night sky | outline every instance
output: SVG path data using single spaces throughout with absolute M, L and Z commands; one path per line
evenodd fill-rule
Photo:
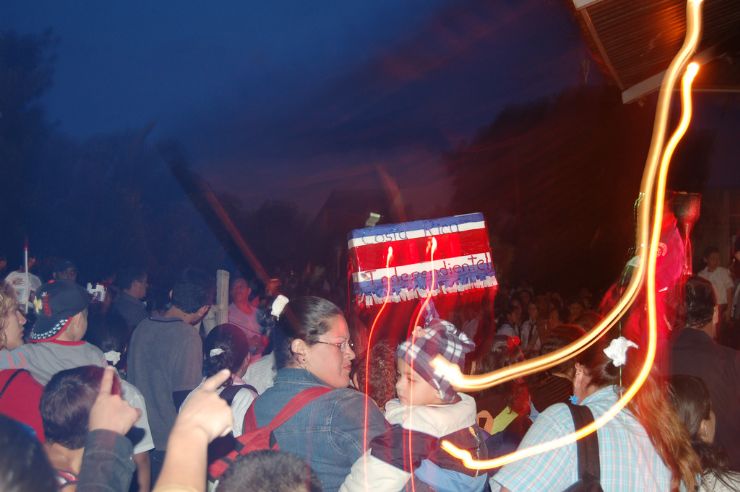
M 309 213 L 319 207 L 332 189 L 377 187 L 376 165 L 382 165 L 396 178 L 406 200 L 418 211 L 435 208 L 449 193 L 448 179 L 440 164 L 442 154 L 469 140 L 505 106 L 554 93 L 583 81 L 582 61 L 589 58 L 578 29 L 562 1 L 496 1 L 486 2 L 426 0 L 356 2 L 330 1 L 221 2 L 206 7 L 202 2 L 74 2 L 9 0 L 0 9 L 0 28 L 35 34 L 50 27 L 59 39 L 54 84 L 43 100 L 49 119 L 63 132 L 77 139 L 154 125 L 149 139 L 174 138 L 183 144 L 194 168 L 218 190 L 234 193 L 247 205 L 271 198 L 294 200 Z M 592 65 L 588 82 L 603 80 Z M 435 204 L 427 204 L 430 191 L 438 198 Z
M 140 196 L 135 190 L 157 190 L 155 199 L 141 203 L 166 214 L 176 201 L 188 203 L 186 236 L 218 241 L 218 224 L 206 215 L 170 174 L 170 150 L 239 213 L 257 210 L 269 200 L 294 203 L 303 223 L 312 228 L 328 216 L 336 240 L 364 221 L 364 207 L 388 206 L 388 190 L 399 189 L 402 213 L 389 213 L 385 220 L 428 218 L 484 210 L 496 248 L 505 242 L 520 253 L 511 270 L 525 278 L 562 278 L 550 262 L 567 271 L 588 257 L 602 273 L 596 283 L 605 283 L 620 271 L 632 240 L 632 211 L 638 176 L 647 149 L 638 148 L 623 161 L 602 162 L 604 151 L 614 153 L 648 140 L 656 94 L 627 106 L 619 104 L 619 91 L 595 62 L 567 0 L 382 0 L 361 2 L 288 0 L 258 3 L 229 0 L 207 5 L 197 2 L 5 0 L 0 6 L 0 29 L 37 35 L 50 28 L 56 38 L 53 83 L 39 103 L 56 136 L 62 135 L 71 144 L 52 139 L 47 167 L 55 168 L 54 151 L 79 144 L 84 156 L 66 161 L 79 164 L 101 141 L 109 152 L 98 167 L 107 167 L 86 192 L 69 191 L 65 204 L 86 193 L 100 192 L 99 182 L 123 168 L 146 186 L 128 188 L 123 204 Z M 740 187 L 736 154 L 740 122 L 737 94 L 698 93 L 692 131 L 709 142 L 706 152 L 678 152 L 690 190 L 711 193 L 711 188 Z M 14 252 L 25 230 L 51 254 L 90 256 L 94 241 L 70 238 L 58 244 L 53 227 L 67 220 L 61 205 L 46 221 L 28 225 L 24 213 L 4 248 Z M 151 265 L 180 260 L 155 258 L 159 239 L 140 239 L 136 247 L 116 244 L 117 229 L 112 226 L 98 248 L 119 248 L 111 256 L 135 252 Z M 591 95 L 608 91 L 615 113 L 594 105 L 575 108 L 556 104 L 571 94 Z M 595 114 L 611 114 L 614 121 L 627 114 L 640 114 L 638 124 L 607 132 L 608 124 L 581 125 Z M 132 142 L 132 136 L 144 135 L 151 161 L 131 159 L 114 142 Z M 478 153 L 486 159 L 467 182 L 454 180 L 469 153 Z M 62 159 L 52 173 L 76 186 L 89 180 L 74 177 Z M 291 239 L 266 239 L 264 225 L 245 233 L 271 243 L 304 244 Z M 614 201 L 595 206 L 585 202 L 583 188 Z M 586 151 L 595 153 L 579 172 L 569 168 Z M 192 242 L 180 262 L 188 261 L 204 248 Z M 135 167 L 145 162 L 160 169 L 147 177 Z M 156 228 L 162 219 L 142 211 L 141 220 Z M 557 108 L 532 119 L 527 108 Z M 610 181 L 601 180 L 604 165 L 616 173 Z M 325 254 L 330 240 L 313 246 Z M 542 154 L 525 161 L 533 148 Z M 547 192 L 529 189 L 531 181 Z M 498 133 L 488 131 L 503 120 Z M 497 152 L 484 150 L 491 141 Z M 572 278 L 573 285 L 590 279 Z M 602 147 L 587 150 L 596 140 Z M 117 189 L 120 180 L 105 185 Z

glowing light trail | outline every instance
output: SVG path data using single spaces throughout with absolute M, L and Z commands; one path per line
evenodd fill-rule
M 657 317 L 655 281 L 657 253 L 660 237 L 661 221 L 663 213 L 667 175 L 671 157 L 678 143 L 687 129 L 692 115 L 691 86 L 698 71 L 698 64 L 692 63 L 687 68 L 682 81 L 681 93 L 682 115 L 679 124 L 665 148 L 660 152 L 655 148 L 663 143 L 671 93 L 677 76 L 698 45 L 701 27 L 701 0 L 689 0 L 687 7 L 687 31 L 684 45 L 671 63 L 661 90 L 655 124 L 655 129 L 641 188 L 638 240 L 641 261 L 631 285 L 635 279 L 638 286 L 642 283 L 647 255 L 648 343 L 645 361 L 633 384 L 629 387 L 615 405 L 592 423 L 560 438 L 517 451 L 493 460 L 474 460 L 469 452 L 459 449 L 446 440 L 441 445 L 448 453 L 463 461 L 465 466 L 472 469 L 491 469 L 571 443 L 588 435 L 604 425 L 625 407 L 639 390 L 647 378 L 655 358 L 657 343 Z M 449 375 L 463 381 L 462 387 L 480 389 L 481 380 L 471 383 L 458 371 L 450 371 Z M 655 202 L 650 230 L 647 226 L 657 163 L 658 167 Z M 565 348 L 573 350 L 571 356 L 581 352 L 597 340 L 598 335 L 588 344 L 578 345 L 581 340 Z M 609 328 L 605 322 L 597 326 L 601 331 L 600 335 Z M 520 371 L 507 379 L 498 378 L 498 383 L 524 374 Z M 647 254 L 644 247 L 648 234 L 650 234 Z M 449 365 L 437 364 L 440 369 L 449 370 Z M 620 301 L 628 297 L 627 292 Z M 633 297 L 627 306 L 632 303 Z
M 430 255 L 431 273 L 431 283 L 428 289 L 427 296 L 421 306 L 412 326 L 411 337 L 411 345 L 414 346 L 416 335 L 416 327 L 419 326 L 419 320 L 429 304 L 434 291 L 436 272 L 434 268 L 434 255 L 437 249 L 437 239 L 432 235 L 427 245 L 427 251 Z M 415 484 L 413 464 L 412 443 L 412 432 L 408 432 L 408 446 L 406 455 L 409 460 L 408 465 L 408 469 L 410 473 L 411 488 L 412 492 L 415 492 Z M 412 413 L 409 409 L 409 416 L 407 425 L 409 429 L 413 428 L 412 423 Z M 413 407 L 413 391 L 409 391 L 409 407 Z M 410 358 L 410 370 L 414 372 L 414 358 Z
M 666 77 L 660 91 L 652 139 L 639 194 L 636 252 L 640 258 L 636 270 L 627 285 L 623 294 L 614 306 L 595 327 L 580 339 L 558 350 L 490 373 L 479 375 L 463 375 L 458 366 L 451 364 L 440 356 L 433 361 L 435 369 L 441 370 L 454 386 L 460 390 L 477 391 L 550 368 L 581 353 L 593 344 L 616 323 L 632 304 L 644 281 L 647 261 L 647 250 L 650 228 L 650 208 L 655 180 L 664 142 L 671 97 L 676 79 L 698 44 L 701 24 L 701 8 L 702 0 L 688 0 L 687 31 L 684 43 L 666 72 Z
M 365 375 L 364 392 L 365 396 L 364 415 L 363 444 L 363 450 L 368 450 L 368 416 L 369 394 L 369 388 L 370 374 L 369 370 L 370 360 L 370 354 L 373 334 L 377 324 L 390 299 L 391 285 L 391 278 L 389 274 L 387 277 L 387 286 L 383 304 L 382 304 L 371 325 L 368 336 L 365 363 Z M 363 458 L 364 474 L 364 484 L 365 490 L 369 490 L 367 480 L 368 476 L 367 463 L 367 455 L 365 454 Z M 387 250 L 386 261 L 386 269 L 389 268 L 391 260 L 393 256 L 393 249 L 390 245 Z

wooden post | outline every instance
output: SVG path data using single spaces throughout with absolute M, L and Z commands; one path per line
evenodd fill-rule
M 223 324 L 228 322 L 229 287 L 229 272 L 225 270 L 217 270 L 217 294 L 216 299 L 218 308 L 216 314 L 216 318 L 217 324 Z
M 202 321 L 206 335 L 216 326 L 228 322 L 229 285 L 229 272 L 224 270 L 217 270 L 216 281 L 217 279 L 216 301 Z

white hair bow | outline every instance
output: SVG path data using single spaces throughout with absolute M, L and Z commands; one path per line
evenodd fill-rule
M 622 336 L 621 336 L 612 340 L 607 348 L 602 350 L 613 363 L 615 367 L 620 367 L 626 364 L 626 355 L 628 348 L 639 348 L 638 345 Z
M 273 302 L 271 309 L 271 315 L 279 319 L 279 318 L 283 311 L 286 305 L 288 304 L 289 300 L 287 297 L 281 294 L 277 296 Z
M 112 351 L 105 352 L 104 355 L 105 360 L 114 366 L 120 361 L 121 353 L 117 351 L 111 350 Z
M 209 351 L 209 356 L 210 358 L 215 357 L 219 355 L 224 353 L 224 349 L 220 348 L 214 348 Z

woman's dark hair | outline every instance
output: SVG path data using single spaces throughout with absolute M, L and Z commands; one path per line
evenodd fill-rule
M 228 369 L 233 373 L 237 372 L 242 366 L 246 357 L 250 352 L 250 348 L 248 338 L 244 331 L 236 325 L 227 323 L 219 325 L 212 329 L 207 336 L 203 345 L 204 357 L 204 364 L 203 368 L 205 377 L 209 377 L 224 369 Z M 211 356 L 211 351 L 221 352 Z
M 98 309 L 90 309 L 88 317 L 88 328 L 85 335 L 85 340 L 96 346 L 103 352 L 115 351 L 120 353 L 124 361 L 127 350 L 129 330 L 125 319 L 115 311 L 111 310 L 104 314 Z
M 342 311 L 333 303 L 323 298 L 311 296 L 293 298 L 285 307 L 271 333 L 277 368 L 284 368 L 292 359 L 291 342 L 296 339 L 301 339 L 310 345 L 314 344 L 318 337 L 330 330 L 329 321 L 332 317 L 343 316 Z
M 26 492 L 49 491 L 57 490 L 56 475 L 40 443 L 24 425 L 0 414 L 0 449 L 4 450 L 0 454 L 0 490 L 7 492 Z
M 674 375 L 669 380 L 669 397 L 678 416 L 685 426 L 690 437 L 692 446 L 700 458 L 703 473 L 711 473 L 728 485 L 723 476 L 728 472 L 728 459 L 722 449 L 711 443 L 704 442 L 699 435 L 701 422 L 709 419 L 712 408 L 710 395 L 705 383 L 698 377 L 686 375 Z
M 505 335 L 496 335 L 490 352 L 481 362 L 477 372 L 488 373 L 523 361 L 524 357 L 518 337 L 512 337 Z M 530 410 L 529 405 L 529 393 L 527 385 L 522 377 L 517 379 L 496 385 L 480 392 L 483 397 L 487 395 L 503 395 L 507 406 L 520 415 L 528 415 Z
M 362 358 L 356 359 L 354 365 L 357 378 L 358 390 L 364 393 L 366 382 L 368 387 L 368 396 L 373 399 L 380 409 L 384 408 L 386 403 L 395 397 L 395 389 L 397 368 L 396 367 L 396 351 L 387 341 L 379 341 L 374 343 L 370 349 L 369 354 Z M 368 363 L 369 375 L 366 371 L 366 365 L 367 357 L 369 357 L 369 365 Z
M 654 367 L 640 389 L 626 406 L 645 430 L 657 452 L 671 472 L 672 478 L 672 489 L 677 489 L 680 483 L 684 484 L 688 490 L 693 490 L 697 476 L 701 471 L 701 464 L 691 445 L 688 434 L 666 397 L 667 389 L 666 384 L 656 373 Z M 630 387 L 636 379 L 646 356 L 646 342 L 637 341 L 638 348 L 630 348 L 627 353 L 627 361 L 624 366 L 616 367 L 603 351 L 611 341 L 619 336 L 618 327 L 615 327 L 577 357 L 577 361 L 584 366 L 591 384 L 597 388 L 602 388 L 613 385 L 619 390 L 620 382 L 622 388 Z
M 540 349 L 540 355 L 550 353 L 562 348 L 582 337 L 586 332 L 581 326 L 573 324 L 561 324 L 550 329 L 545 336 L 542 341 Z M 546 374 L 551 374 L 557 372 L 568 375 L 574 369 L 575 361 L 571 358 L 548 370 Z
M 712 321 L 713 316 L 716 303 L 716 299 L 712 284 L 708 281 L 695 275 L 687 280 L 684 287 L 684 291 L 686 318 L 686 327 L 696 328 L 700 328 Z
M 51 443 L 57 443 L 69 449 L 78 449 L 83 447 L 88 429 L 89 413 L 98 395 L 104 369 L 100 367 L 88 365 L 61 371 L 55 374 L 47 384 L 41 397 L 40 408 L 46 440 Z M 112 393 L 120 394 L 120 382 L 114 377 Z

